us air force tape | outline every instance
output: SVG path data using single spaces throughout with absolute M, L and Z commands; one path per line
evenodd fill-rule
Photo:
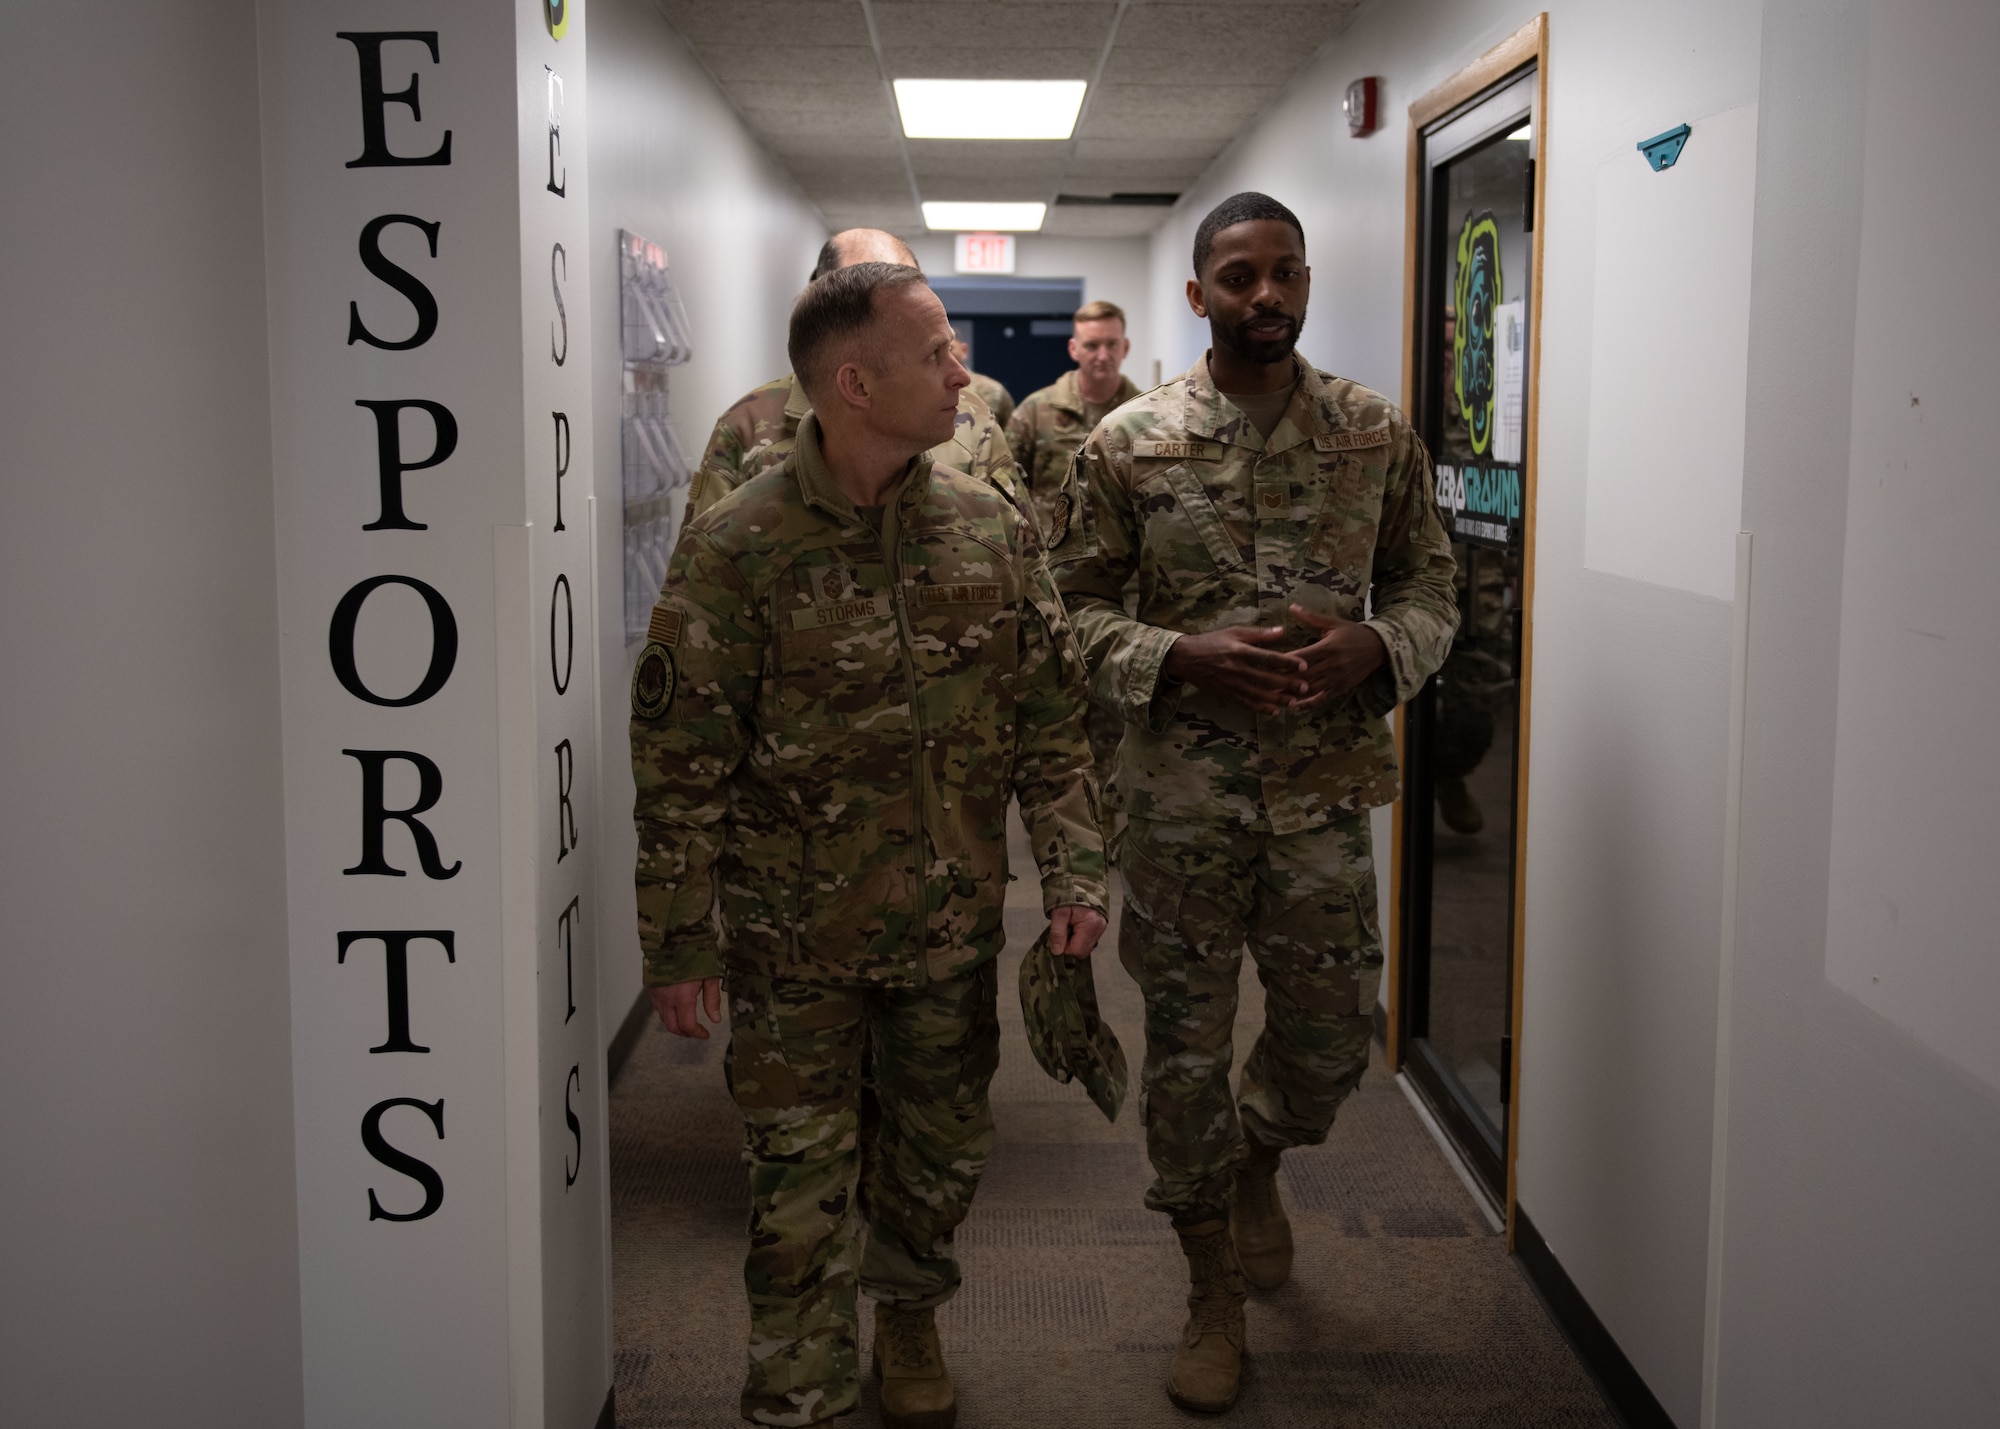
M 664 644 L 653 640 L 642 649 L 634 671 L 632 683 L 632 707 L 635 718 L 656 720 L 667 712 L 674 698 L 677 675 L 671 654 Z

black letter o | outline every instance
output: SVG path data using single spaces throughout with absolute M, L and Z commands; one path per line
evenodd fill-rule
M 573 669 L 574 649 L 574 631 L 573 598 L 566 574 L 559 573 L 552 589 L 549 615 L 551 675 L 556 694 L 565 696 Z M 563 598 L 567 647 L 561 673 L 557 674 L 556 653 L 556 596 L 559 590 Z
M 371 577 L 353 586 L 336 605 L 330 628 L 329 655 L 336 677 L 348 692 L 365 701 L 382 706 L 403 707 L 425 702 L 441 690 L 453 672 L 458 646 L 458 633 L 454 615 L 446 599 L 431 586 L 415 578 L 393 574 Z M 432 626 L 433 648 L 429 666 L 420 684 L 409 695 L 394 699 L 377 695 L 363 683 L 355 663 L 354 642 L 358 617 L 367 598 L 379 587 L 390 584 L 407 585 L 422 597 L 428 609 Z

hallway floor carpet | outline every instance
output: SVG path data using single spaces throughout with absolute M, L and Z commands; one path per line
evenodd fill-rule
M 1391 1078 L 1375 1066 L 1343 1110 L 1326 1146 L 1289 1152 L 1281 1176 L 1299 1247 L 1292 1282 L 1248 1306 L 1249 1369 L 1231 1425 L 1513 1429 L 1615 1426 L 1616 1419 Z M 1183 1316 L 1184 1264 L 1166 1219 L 1142 1208 L 1149 1175 L 1135 1102 L 1142 1029 L 1137 991 L 1114 957 L 1115 925 L 1095 963 L 1100 997 L 1133 1065 L 1134 1090 L 1116 1124 L 1107 1123 L 1076 1086 L 1058 1086 L 1036 1067 L 1022 1035 L 1014 975 L 1040 921 L 1031 875 L 1012 885 L 1000 985 L 1004 1054 L 993 1092 L 999 1134 L 989 1168 L 958 1242 L 966 1283 L 939 1315 L 940 1333 L 959 1392 L 962 1429 L 1170 1426 L 1203 1422 L 1170 1406 L 1161 1386 Z M 747 1200 L 737 1117 L 722 1083 L 720 1030 L 707 1042 L 673 1039 L 652 1021 L 611 1093 L 616 1416 L 621 1429 L 732 1424 L 748 1332 L 740 1274 Z M 1247 960 L 1237 1039 L 1239 1061 L 1261 1023 L 1261 992 Z M 860 1413 L 839 1423 L 877 1424 L 871 1381 Z

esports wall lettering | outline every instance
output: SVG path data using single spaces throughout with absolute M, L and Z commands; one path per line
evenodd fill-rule
M 495 1424 L 589 1426 L 602 1414 L 610 1366 L 604 1069 L 597 980 L 599 613 L 592 442 L 586 9 L 568 0 L 560 42 L 544 29 L 543 0 L 438 0 L 414 10 L 373 0 L 267 0 L 257 8 L 280 676 L 303 1405 L 305 1429 L 484 1429 Z
M 328 657 L 338 683 L 354 698 L 393 709 L 421 705 L 442 693 L 456 668 L 459 624 L 447 595 L 420 579 L 382 572 L 358 579 L 336 603 L 329 620 Z M 359 764 L 360 858 L 344 876 L 406 878 L 409 871 L 390 865 L 383 840 L 387 823 L 400 822 L 410 834 L 424 878 L 446 880 L 462 871 L 462 859 L 445 866 L 434 832 L 419 816 L 437 807 L 446 793 L 439 763 L 419 750 L 342 750 Z M 379 514 L 362 531 L 427 531 L 430 525 L 406 514 L 403 479 L 407 473 L 440 467 L 452 456 L 460 439 L 456 417 L 443 403 L 423 397 L 356 399 L 374 420 Z M 441 60 L 437 31 L 342 32 L 338 36 L 355 46 L 363 151 L 347 168 L 451 165 L 451 135 L 448 129 L 434 151 L 414 156 L 396 154 L 389 145 L 387 105 L 404 105 L 413 119 L 421 119 L 419 74 L 412 72 L 405 87 L 390 92 L 384 82 L 385 45 L 422 45 L 434 65 Z M 357 626 L 370 595 L 395 584 L 418 593 L 430 619 L 430 661 L 415 687 L 399 696 L 378 692 L 363 679 L 356 657 Z M 406 213 L 386 213 L 365 222 L 357 239 L 362 268 L 407 301 L 415 317 L 409 337 L 386 339 L 367 328 L 358 301 L 349 301 L 346 341 L 397 353 L 421 347 L 436 337 L 441 321 L 439 302 L 424 279 L 382 253 L 381 236 L 391 226 L 408 226 L 422 234 L 431 259 L 438 258 L 442 223 Z M 420 1111 L 440 1142 L 446 1137 L 444 1101 L 402 1096 L 380 1100 L 363 1112 L 360 1128 L 363 1147 L 382 1166 L 422 1188 L 421 1202 L 407 1212 L 386 1209 L 381 1198 L 403 1199 L 397 1191 L 366 1188 L 367 1219 L 404 1223 L 436 1215 L 446 1199 L 442 1175 L 419 1155 L 390 1141 L 382 1121 L 397 1106 Z M 382 947 L 387 1036 L 368 1053 L 428 1055 L 432 1048 L 413 1039 L 408 957 L 412 941 L 423 940 L 442 948 L 447 963 L 457 963 L 455 930 L 381 930 L 339 931 L 335 959 L 348 967 L 350 947 L 359 942 L 377 942 Z M 387 770 L 392 761 L 409 766 L 418 776 L 418 797 L 402 810 L 387 807 Z M 405 460 L 401 418 L 407 410 L 429 418 L 432 441 L 427 455 Z

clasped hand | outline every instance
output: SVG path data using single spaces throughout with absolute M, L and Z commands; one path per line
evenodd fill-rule
M 1296 619 L 1323 634 L 1311 645 L 1287 652 L 1267 648 L 1286 633 L 1284 626 L 1242 626 L 1179 637 L 1169 649 L 1163 668 L 1165 675 L 1225 697 L 1261 714 L 1310 709 L 1352 690 L 1387 661 L 1387 650 L 1378 633 L 1369 626 L 1334 615 L 1319 615 L 1294 604 L 1289 608 Z

